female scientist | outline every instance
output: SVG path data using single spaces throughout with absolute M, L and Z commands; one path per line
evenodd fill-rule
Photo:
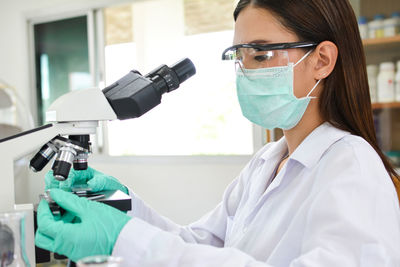
M 121 256 L 126 266 L 270 266 L 277 267 L 400 266 L 400 215 L 399 202 L 394 185 L 398 176 L 377 145 L 373 122 L 363 49 L 355 16 L 348 0 L 240 0 L 234 13 L 235 22 L 234 45 L 223 52 L 223 59 L 235 60 L 237 66 L 237 90 L 239 102 L 245 117 L 262 127 L 283 129 L 284 137 L 276 142 L 265 145 L 254 157 L 225 191 L 222 202 L 212 211 L 193 224 L 180 226 L 159 215 L 131 191 L 133 212 L 126 214 L 103 204 L 89 201 L 59 189 L 51 189 L 51 197 L 68 212 L 61 218 L 54 218 L 46 202 L 41 201 L 38 212 L 38 228 L 35 245 L 67 256 L 75 262 L 84 256 L 103 254 Z M 57 183 L 50 172 L 46 176 L 47 189 L 85 182 L 94 190 L 115 189 L 129 191 L 114 178 L 89 168 L 87 171 L 72 171 L 68 184 Z

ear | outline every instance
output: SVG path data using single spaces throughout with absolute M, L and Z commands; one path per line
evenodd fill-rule
M 338 55 L 338 51 L 337 47 L 333 42 L 329 41 L 323 41 L 315 48 L 314 55 L 315 64 L 314 71 L 314 77 L 316 80 L 320 80 L 325 78 L 329 76 L 333 70 L 335 66 L 337 59 Z

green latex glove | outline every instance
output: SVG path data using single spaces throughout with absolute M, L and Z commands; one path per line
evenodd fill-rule
M 101 203 L 81 198 L 71 193 L 58 189 L 50 189 L 50 195 L 53 200 L 70 214 L 64 217 L 55 217 L 51 212 L 47 202 L 43 200 L 40 202 L 37 213 L 37 218 L 38 228 L 35 237 L 35 243 L 38 247 L 64 255 L 75 262 L 84 257 L 95 255 L 111 255 L 115 243 L 121 230 L 130 219 L 126 214 L 116 209 Z M 71 220 L 74 215 L 75 219 Z
M 75 185 L 84 185 L 92 189 L 93 192 L 96 192 L 106 190 L 120 190 L 128 195 L 129 193 L 128 189 L 124 186 L 115 178 L 111 176 L 106 175 L 88 166 L 87 170 L 82 170 L 76 171 L 72 167 L 67 180 L 61 182 L 55 179 L 53 175 L 53 171 L 51 169 L 45 176 L 45 189 L 58 188 L 68 191 Z

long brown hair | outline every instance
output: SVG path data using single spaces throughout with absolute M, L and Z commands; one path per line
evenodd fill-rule
M 234 12 L 235 21 L 242 10 L 249 5 L 266 9 L 276 15 L 279 20 L 286 28 L 294 33 L 303 41 L 311 41 L 317 43 L 324 41 L 332 41 L 338 48 L 339 53 L 336 65 L 332 73 L 325 79 L 324 88 L 321 94 L 319 105 L 323 119 L 338 128 L 364 138 L 374 149 L 380 157 L 387 171 L 392 178 L 398 191 L 399 189 L 399 176 L 387 158 L 378 146 L 374 127 L 373 118 L 366 67 L 366 60 L 355 14 L 348 0 L 240 0 Z

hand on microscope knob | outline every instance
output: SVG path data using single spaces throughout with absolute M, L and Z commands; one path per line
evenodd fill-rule
M 116 209 L 99 202 L 91 201 L 85 198 L 81 198 L 71 193 L 58 189 L 50 189 L 51 198 L 71 216 L 55 217 L 52 213 L 46 200 L 41 201 L 38 208 L 37 215 L 38 229 L 35 236 L 35 244 L 39 247 L 66 256 L 75 262 L 84 257 L 95 255 L 111 255 L 115 243 L 122 229 L 130 219 L 126 214 Z
M 111 176 L 105 174 L 90 167 L 85 170 L 81 170 L 77 171 L 72 168 L 70 172 L 68 178 L 64 181 L 60 182 L 55 179 L 52 170 L 48 172 L 45 177 L 46 189 L 57 188 L 68 190 L 77 185 L 84 185 L 91 189 L 92 192 L 96 192 L 106 190 L 120 190 L 128 195 L 130 191 L 115 178 Z

